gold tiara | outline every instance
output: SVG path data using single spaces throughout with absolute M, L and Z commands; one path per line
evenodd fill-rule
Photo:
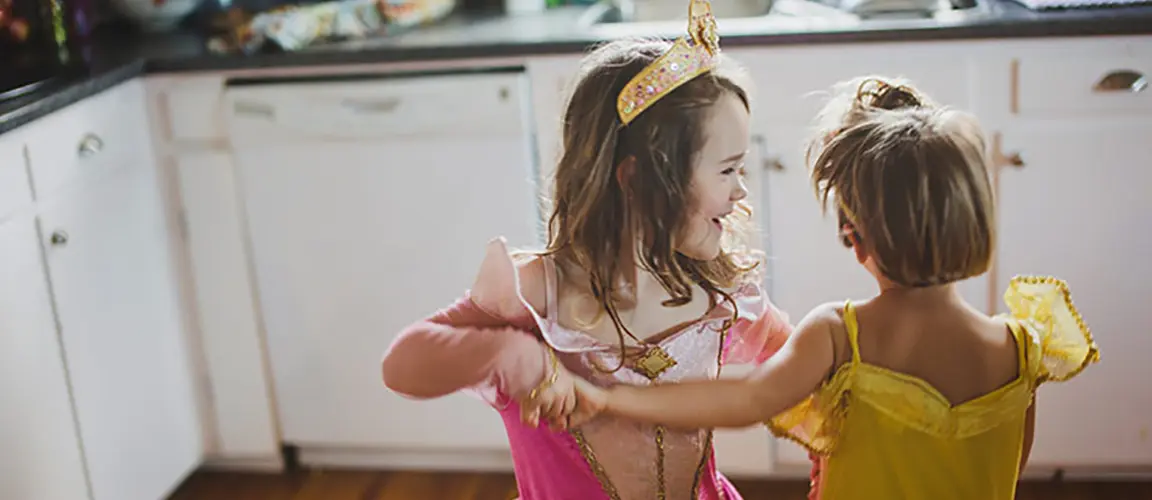
M 712 12 L 709 0 L 689 0 L 689 24 L 688 35 L 678 38 L 670 49 L 642 70 L 623 88 L 618 97 L 617 108 L 620 119 L 626 125 L 654 103 L 675 89 L 701 74 L 713 69 L 717 63 L 720 50 L 715 18 Z

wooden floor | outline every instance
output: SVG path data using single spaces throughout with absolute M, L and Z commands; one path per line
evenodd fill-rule
M 194 474 L 169 500 L 508 500 L 515 497 L 515 482 L 511 475 L 488 474 L 354 471 L 312 471 L 289 474 L 248 474 L 205 472 Z M 1152 482 L 1144 483 L 1105 482 L 1095 483 L 1072 482 L 1024 482 L 1020 489 L 1017 500 L 1152 500 Z M 746 500 L 805 500 L 806 484 L 798 481 L 743 481 L 736 484 Z

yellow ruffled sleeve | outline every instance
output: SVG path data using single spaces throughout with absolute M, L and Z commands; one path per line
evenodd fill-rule
M 1026 371 L 1035 385 L 1049 381 L 1064 381 L 1076 376 L 1089 365 L 1099 361 L 1099 351 L 1087 325 L 1073 304 L 1068 286 L 1064 281 L 1053 277 L 1017 276 L 1011 280 L 1004 296 L 1010 315 L 1027 332 Z
M 849 378 L 849 370 L 840 370 L 813 395 L 765 423 L 771 432 L 776 436 L 793 442 L 802 446 L 811 454 L 826 456 L 832 452 L 836 445 L 837 437 L 846 416 Z

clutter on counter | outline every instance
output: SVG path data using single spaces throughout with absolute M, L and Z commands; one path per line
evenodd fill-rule
M 212 23 L 217 34 L 209 39 L 208 46 L 211 51 L 225 53 L 232 52 L 253 53 L 273 50 L 286 51 L 298 51 L 319 43 L 383 35 L 389 30 L 408 28 L 437 21 L 451 13 L 456 5 L 456 0 L 336 0 L 314 4 L 285 6 L 254 14 L 235 9 L 226 10 Z

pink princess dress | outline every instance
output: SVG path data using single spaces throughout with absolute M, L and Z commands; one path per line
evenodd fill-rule
M 655 344 L 676 363 L 670 366 L 648 358 L 649 375 L 653 366 L 664 370 L 651 381 L 642 366 L 629 366 L 608 374 L 620 361 L 619 344 L 607 344 L 557 323 L 557 274 L 551 259 L 542 256 L 547 307 L 540 315 L 520 295 L 518 271 L 501 239 L 491 242 L 476 286 L 449 307 L 407 327 L 391 345 L 382 362 L 386 387 L 412 398 L 434 398 L 465 389 L 480 395 L 499 411 L 506 428 L 521 500 L 740 500 L 740 495 L 715 467 L 710 430 L 683 432 L 606 416 L 599 417 L 576 429 L 556 432 L 544 425 L 534 428 L 521 424 L 518 399 L 529 393 L 549 372 L 549 347 L 569 371 L 603 387 L 618 384 L 643 385 L 715 377 L 724 363 L 759 363 L 779 349 L 792 328 L 754 283 L 730 292 L 736 303 L 736 323 L 724 333 L 723 324 L 732 318 L 731 306 L 722 301 L 704 318 L 670 334 Z M 492 304 L 502 304 L 502 314 L 490 313 Z

